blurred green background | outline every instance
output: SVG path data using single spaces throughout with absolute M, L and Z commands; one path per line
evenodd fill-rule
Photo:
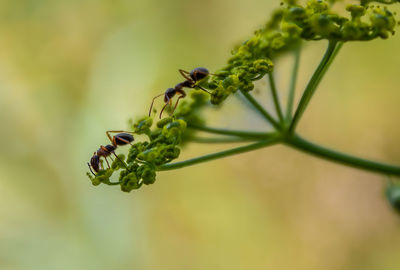
M 353 169 L 325 161 L 279 146 L 174 171 L 159 173 L 155 184 L 127 194 L 114 187 L 103 186 L 93 187 L 86 176 L 87 162 L 99 145 L 108 143 L 104 131 L 127 128 L 127 119 L 145 115 L 152 97 L 182 79 L 176 70 L 205 66 L 212 71 L 222 66 L 236 43 L 245 39 L 266 20 L 279 1 L 243 0 L 166 1 L 92 0 L 5 0 L 0 2 L 0 227 L 0 269 L 386 269 L 400 269 L 400 218 L 389 207 L 383 196 L 384 176 Z M 322 144 L 365 157 L 400 164 L 399 91 L 400 76 L 398 71 L 400 38 L 398 34 L 389 40 L 346 44 L 320 87 L 299 127 L 300 134 Z M 221 111 L 209 110 L 210 125 L 234 128 L 260 129 L 260 119 L 235 98 L 230 98 Z M 299 90 L 305 85 L 323 53 L 327 42 L 309 43 L 302 56 Z M 292 58 L 286 57 L 277 64 L 277 78 L 285 98 Z M 230 145 L 191 145 L 184 150 L 182 159 L 223 149 Z M 259 100 L 270 106 L 266 84 L 261 82 L 253 93 Z

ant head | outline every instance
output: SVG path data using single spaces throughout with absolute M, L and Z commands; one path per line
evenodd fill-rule
M 90 165 L 96 173 L 99 172 L 100 168 L 99 166 L 100 162 L 100 157 L 95 153 L 97 152 L 95 152 L 90 160 Z
M 164 98 L 164 102 L 167 103 L 169 100 L 170 99 L 176 94 L 176 89 L 172 88 L 168 88 L 165 92 Z
M 134 137 L 131 134 L 127 133 L 120 133 L 114 136 L 116 145 L 125 145 L 134 141 Z M 115 151 L 115 147 L 113 145 L 114 149 Z
M 191 76 L 192 80 L 196 82 L 203 79 L 209 75 L 209 71 L 205 68 L 201 67 L 200 67 L 193 69 L 190 73 L 190 78 Z

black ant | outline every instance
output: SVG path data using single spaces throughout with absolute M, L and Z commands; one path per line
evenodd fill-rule
M 149 112 L 149 117 L 151 114 L 151 112 L 155 99 L 161 96 L 164 96 L 164 100 L 165 104 L 160 113 L 160 119 L 164 110 L 168 104 L 171 105 L 171 100 L 176 94 L 180 94 L 176 102 L 172 112 L 174 112 L 178 104 L 180 99 L 185 97 L 186 93 L 183 90 L 184 87 L 189 88 L 198 88 L 210 94 L 212 94 L 204 88 L 196 84 L 199 81 L 205 78 L 210 74 L 207 68 L 199 67 L 194 69 L 190 72 L 180 69 L 179 70 L 180 74 L 186 79 L 184 82 L 179 83 L 173 88 L 168 88 L 164 93 L 157 96 L 153 98 Z
M 108 168 L 110 168 L 107 158 L 109 156 L 112 154 L 126 166 L 124 162 L 123 163 L 115 153 L 115 148 L 116 150 L 117 146 L 129 144 L 133 141 L 134 141 L 134 137 L 130 134 L 128 134 L 132 132 L 118 131 L 107 131 L 106 134 L 112 144 L 109 144 L 105 146 L 101 145 L 99 149 L 95 152 L 90 160 L 90 165 L 88 162 L 88 166 L 90 170 L 93 175 L 97 175 L 93 172 L 94 170 L 97 174 L 99 172 L 100 168 L 100 157 L 104 157 L 105 160 L 107 164 Z M 116 133 L 119 132 L 123 132 L 111 137 L 110 133 Z

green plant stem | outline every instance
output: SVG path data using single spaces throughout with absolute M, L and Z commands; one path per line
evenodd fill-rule
M 112 186 L 116 185 L 120 185 L 122 183 L 120 182 L 110 182 L 105 184 Z
M 210 133 L 222 135 L 226 135 L 240 137 L 247 138 L 264 139 L 274 134 L 274 133 L 257 132 L 245 131 L 241 131 L 231 130 L 225 129 L 215 128 L 204 126 L 189 124 L 188 127 L 189 128 L 193 129 Z
M 297 81 L 299 66 L 300 63 L 301 45 L 299 45 L 294 52 L 294 63 L 292 72 L 291 76 L 291 80 L 289 90 L 286 112 L 286 119 L 288 123 L 290 123 L 292 119 L 293 107 L 295 94 L 295 90 Z
M 273 73 L 272 72 L 268 74 L 268 76 L 270 87 L 272 94 L 275 107 L 277 114 L 281 123 L 283 123 L 284 120 L 282 111 L 276 86 Z
M 325 74 L 335 56 L 336 56 L 338 52 L 341 47 L 342 43 L 341 42 L 337 48 L 337 41 L 329 41 L 328 47 L 320 63 L 309 82 L 305 89 L 299 104 L 296 111 L 292 122 L 289 128 L 289 134 L 294 132 L 299 121 L 306 109 L 310 101 L 316 90 L 318 85 Z
M 157 168 L 157 171 L 164 171 L 177 169 L 197 164 L 217 159 L 223 158 L 229 156 L 243 153 L 273 145 L 280 141 L 280 137 L 273 138 L 257 142 L 257 143 L 247 145 L 231 149 L 223 151 L 202 156 L 187 160 L 163 165 Z
M 335 151 L 313 143 L 306 140 L 297 135 L 295 135 L 288 138 L 285 143 L 297 149 L 316 156 L 329 160 L 343 164 L 349 166 L 366 170 L 379 173 L 383 173 L 389 175 L 400 175 L 400 167 L 377 162 L 364 159 Z
M 253 138 L 235 137 L 231 137 L 225 138 L 227 137 L 219 138 L 212 138 L 196 137 L 192 137 L 194 138 L 190 138 L 190 142 L 204 144 L 231 143 L 236 143 L 252 141 L 257 140 L 257 138 Z
M 280 130 L 281 128 L 281 127 L 278 122 L 276 122 L 274 118 L 255 100 L 248 92 L 240 90 L 240 91 L 244 96 L 257 110 L 267 121 L 273 125 L 275 129 Z

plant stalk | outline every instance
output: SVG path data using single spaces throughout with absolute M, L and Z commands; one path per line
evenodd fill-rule
M 297 81 L 298 73 L 300 62 L 301 47 L 299 44 L 299 47 L 295 49 L 294 56 L 294 63 L 292 72 L 290 85 L 289 90 L 287 105 L 286 112 L 286 119 L 289 124 L 292 121 L 293 107 L 294 102 L 296 85 Z
M 273 125 L 276 130 L 280 130 L 281 128 L 280 124 L 268 113 L 264 107 L 259 104 L 248 92 L 241 90 L 240 91 L 244 96 L 257 110 L 267 121 Z
M 275 107 L 277 114 L 281 123 L 283 123 L 284 119 L 280 103 L 278 93 L 277 91 L 273 73 L 272 72 L 268 74 L 268 76 L 270 87 L 272 94 Z
M 324 147 L 313 143 L 306 140 L 297 135 L 295 135 L 288 138 L 285 143 L 290 146 L 307 153 L 332 161 L 343 164 L 349 166 L 374 172 L 379 173 L 390 175 L 395 175 L 400 176 L 400 166 L 391 165 L 360 158 L 343 153 L 330 149 Z
M 208 144 L 228 143 L 237 143 L 253 141 L 257 141 L 259 139 L 255 138 L 237 137 L 221 137 L 223 138 L 215 137 L 194 137 L 189 139 L 191 143 Z
M 265 139 L 265 138 L 274 134 L 274 133 L 259 132 L 245 131 L 241 131 L 225 129 L 217 128 L 210 127 L 197 125 L 189 124 L 188 127 L 189 128 L 201 131 L 215 134 L 233 136 L 245 138 Z
M 320 63 L 309 82 L 305 89 L 299 104 L 296 111 L 292 122 L 289 128 L 289 133 L 294 133 L 297 125 L 300 119 L 304 113 L 310 101 L 316 90 L 318 85 L 322 79 L 330 65 L 340 49 L 343 43 L 341 43 L 337 46 L 338 43 L 335 41 L 329 41 L 328 47 Z
M 177 169 L 197 164 L 209 161 L 226 157 L 251 151 L 273 145 L 280 141 L 279 136 L 274 138 L 268 139 L 251 144 L 231 149 L 198 157 L 178 162 L 162 165 L 157 168 L 157 171 L 164 171 Z

